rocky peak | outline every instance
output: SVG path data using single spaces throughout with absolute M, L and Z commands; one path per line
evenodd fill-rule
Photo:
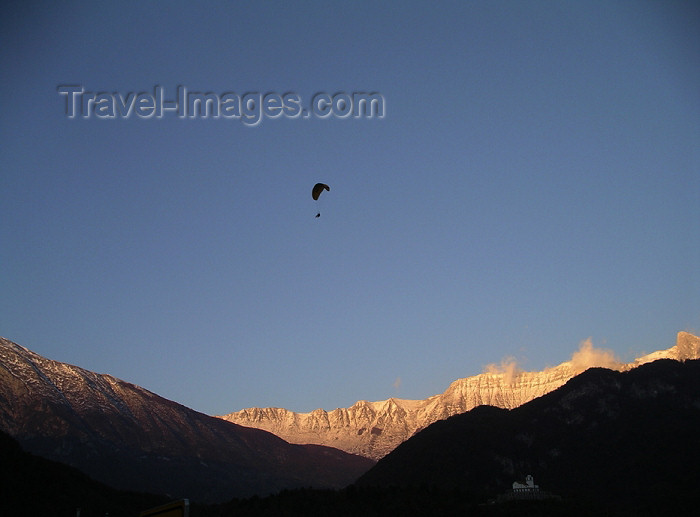
M 676 352 L 677 352 L 676 360 L 700 359 L 700 337 L 695 336 L 687 332 L 680 331 L 677 336 Z

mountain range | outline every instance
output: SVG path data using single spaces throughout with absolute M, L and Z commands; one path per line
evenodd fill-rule
M 583 515 L 696 515 L 699 503 L 700 461 L 700 360 L 679 361 L 660 359 L 623 372 L 600 368 L 588 369 L 551 393 L 511 410 L 482 406 L 433 424 L 397 447 L 358 480 L 357 487 L 407 488 L 429 486 L 446 493 L 452 490 L 463 490 L 471 499 L 486 501 L 502 494 L 511 501 L 519 495 L 509 490 L 514 481 L 521 482 L 531 474 L 540 491 L 525 492 L 522 497 L 556 496 L 570 508 L 589 507 Z M 526 507 L 518 505 L 520 516 Z M 494 503 L 493 508 L 509 505 Z M 555 515 L 572 515 L 569 511 Z
M 4 338 L 0 338 L 0 429 L 15 438 L 27 452 L 76 467 L 98 481 L 122 490 L 144 491 L 207 502 L 228 500 L 234 497 L 266 494 L 289 488 L 310 487 L 338 488 L 347 485 L 374 464 L 372 460 L 328 447 L 313 445 L 293 445 L 266 431 L 245 427 L 200 413 L 119 379 L 48 359 Z
M 618 371 L 626 371 L 658 359 L 673 359 L 680 360 L 700 358 L 700 338 L 686 332 L 678 332 L 676 346 L 643 356 L 630 363 L 622 363 L 616 360 L 610 352 L 595 349 L 587 339 L 569 361 L 540 372 L 521 372 L 512 361 L 493 368 L 489 372 L 454 381 L 443 393 L 421 400 L 409 400 L 394 398 L 377 402 L 359 401 L 349 408 L 340 408 L 330 411 L 320 409 L 307 413 L 298 413 L 280 408 L 251 408 L 220 416 L 224 420 L 245 426 L 269 431 L 291 443 L 325 445 L 377 460 L 383 457 L 417 432 L 438 421 L 482 405 L 511 409 L 557 389 L 578 374 L 591 367 L 604 367 Z
M 95 480 L 118 489 L 186 497 L 199 502 L 233 501 L 227 507 L 236 515 L 242 506 L 258 506 L 240 497 L 280 493 L 282 497 L 270 500 L 273 506 L 289 498 L 345 507 L 350 516 L 353 508 L 377 508 L 377 498 L 392 508 L 402 504 L 391 496 L 394 486 L 420 499 L 427 509 L 435 505 L 434 485 L 447 498 L 474 511 L 478 502 L 507 488 L 513 481 L 533 473 L 544 489 L 563 495 L 566 501 L 623 502 L 630 508 L 638 508 L 645 497 L 655 504 L 667 504 L 666 497 L 685 505 L 699 480 L 695 468 L 698 462 L 697 437 L 700 433 L 700 360 L 700 338 L 680 331 L 675 346 L 623 364 L 587 343 L 567 362 L 543 372 L 520 372 L 511 362 L 487 373 L 453 382 L 443 394 L 421 401 L 388 400 L 381 403 L 364 402 L 338 412 L 358 437 L 370 437 L 371 451 L 387 451 L 379 462 L 321 445 L 294 445 L 266 431 L 242 426 L 194 411 L 125 381 L 45 358 L 6 339 L 0 337 L 0 430 L 15 438 L 25 451 L 78 468 Z M 32 492 L 49 504 L 62 493 L 66 510 L 89 491 L 92 504 L 130 507 L 151 497 L 114 494 L 71 471 L 60 476 L 77 480 L 62 490 L 49 474 L 67 472 L 19 452 L 11 442 L 2 438 L 3 486 L 24 490 L 16 477 L 28 467 L 26 479 L 46 479 L 46 489 Z M 279 490 L 303 487 L 338 488 L 350 485 L 345 491 L 289 492 Z M 393 451 L 380 437 L 408 435 Z M 599 362 L 608 369 L 586 367 Z M 410 488 L 416 486 L 427 487 L 421 493 Z M 413 498 L 406 505 L 420 504 Z

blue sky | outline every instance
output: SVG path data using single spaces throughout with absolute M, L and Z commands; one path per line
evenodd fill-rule
M 20 3 L 1 19 L 2 104 L 0 162 L 0 334 L 48 357 L 119 377 L 208 414 L 220 414 L 252 406 L 276 406 L 298 411 L 349 406 L 358 399 L 423 398 L 443 391 L 452 380 L 480 373 L 486 365 L 514 355 L 528 371 L 564 362 L 587 337 L 625 359 L 674 344 L 676 331 L 700 332 L 700 94 L 700 9 L 691 2 L 492 2 L 298 3 L 188 2 Z M 384 118 L 264 118 L 254 127 L 230 118 L 68 117 L 59 85 L 79 85 L 89 92 L 148 93 L 158 84 L 172 100 L 179 85 L 200 93 L 297 93 L 306 108 L 316 92 L 379 92 L 385 100 Z M 332 186 L 321 198 L 321 218 L 309 192 L 318 180 Z

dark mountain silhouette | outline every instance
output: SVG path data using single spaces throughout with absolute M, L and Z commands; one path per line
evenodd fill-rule
M 197 412 L 124 381 L 44 358 L 4 338 L 0 338 L 0 429 L 14 437 L 27 452 L 76 467 L 96 480 L 119 489 L 167 494 L 173 498 L 186 497 L 196 501 L 222 501 L 237 497 L 268 494 L 285 488 L 308 487 L 337 488 L 347 485 L 373 465 L 373 461 L 328 447 L 312 445 L 292 445 L 268 432 L 244 427 Z
M 433 424 L 399 446 L 358 480 L 357 487 L 391 487 L 432 486 L 441 490 L 464 489 L 485 500 L 506 491 L 514 482 L 531 473 L 540 487 L 563 498 L 621 511 L 632 508 L 643 510 L 644 515 L 689 515 L 696 511 L 700 500 L 697 489 L 700 484 L 700 360 L 677 361 L 666 359 L 646 364 L 623 373 L 600 368 L 589 369 L 552 392 L 512 410 L 484 406 Z
M 168 501 L 162 496 L 139 493 L 121 492 L 93 480 L 79 470 L 61 463 L 48 460 L 23 451 L 18 442 L 0 430 L 0 515 L 19 517 L 44 515 L 74 517 L 79 507 L 81 517 L 102 516 L 108 514 L 113 517 L 138 515 L 140 511 L 160 505 Z
M 81 517 L 135 517 L 143 510 L 161 505 L 169 499 L 157 495 L 118 491 L 93 480 L 77 469 L 24 452 L 18 442 L 5 433 L 0 432 L 0 515 L 16 517 L 50 516 L 55 517 L 75 517 L 79 507 Z M 433 515 L 442 517 L 451 515 L 492 516 L 493 512 L 484 512 L 467 491 L 439 491 L 431 487 L 416 489 L 357 488 L 352 486 L 342 490 L 318 489 L 304 489 L 284 490 L 271 496 L 236 499 L 226 503 L 207 505 L 192 503 L 189 508 L 191 517 L 295 516 L 304 517 L 374 517 L 400 515 L 404 517 Z M 535 513 L 524 512 L 522 507 L 514 508 L 512 512 L 498 511 L 497 516 L 513 515 L 517 517 L 559 515 L 571 517 L 592 515 L 581 511 L 580 505 L 555 504 L 534 506 Z

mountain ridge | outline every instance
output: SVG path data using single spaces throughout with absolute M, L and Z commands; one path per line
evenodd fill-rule
M 510 410 L 484 405 L 433 424 L 400 445 L 359 479 L 355 486 L 392 488 L 429 487 L 446 491 L 458 489 L 469 490 L 483 501 L 502 495 L 516 499 L 519 495 L 508 489 L 531 473 L 543 492 L 527 492 L 523 497 L 555 494 L 577 506 L 588 502 L 599 509 L 586 514 L 661 515 L 692 515 L 697 513 L 700 451 L 695 445 L 700 428 L 700 360 L 658 359 L 624 371 L 592 367 L 550 393 Z
M 420 400 L 394 398 L 373 402 L 361 400 L 347 408 L 339 408 L 329 411 L 317 409 L 308 413 L 296 413 L 283 408 L 249 408 L 218 417 L 237 424 L 267 430 L 292 443 L 311 443 L 335 447 L 347 452 L 379 460 L 417 432 L 433 423 L 482 405 L 511 409 L 554 390 L 578 374 L 592 366 L 600 366 L 619 371 L 626 371 L 655 360 L 664 358 L 679 360 L 700 358 L 700 338 L 682 331 L 677 334 L 676 345 L 642 356 L 629 363 L 618 362 L 610 353 L 594 349 L 589 340 L 583 343 L 581 349 L 572 356 L 571 360 L 539 372 L 526 372 L 518 370 L 514 363 L 508 363 L 484 373 L 453 381 L 443 393 Z
M 338 488 L 350 483 L 374 463 L 367 459 L 324 446 L 291 444 L 269 432 L 242 426 L 206 415 L 169 400 L 138 386 L 113 377 L 45 358 L 5 338 L 0 338 L 0 428 L 18 441 L 27 452 L 75 466 L 96 480 L 122 490 L 135 490 L 212 502 L 306 486 Z

